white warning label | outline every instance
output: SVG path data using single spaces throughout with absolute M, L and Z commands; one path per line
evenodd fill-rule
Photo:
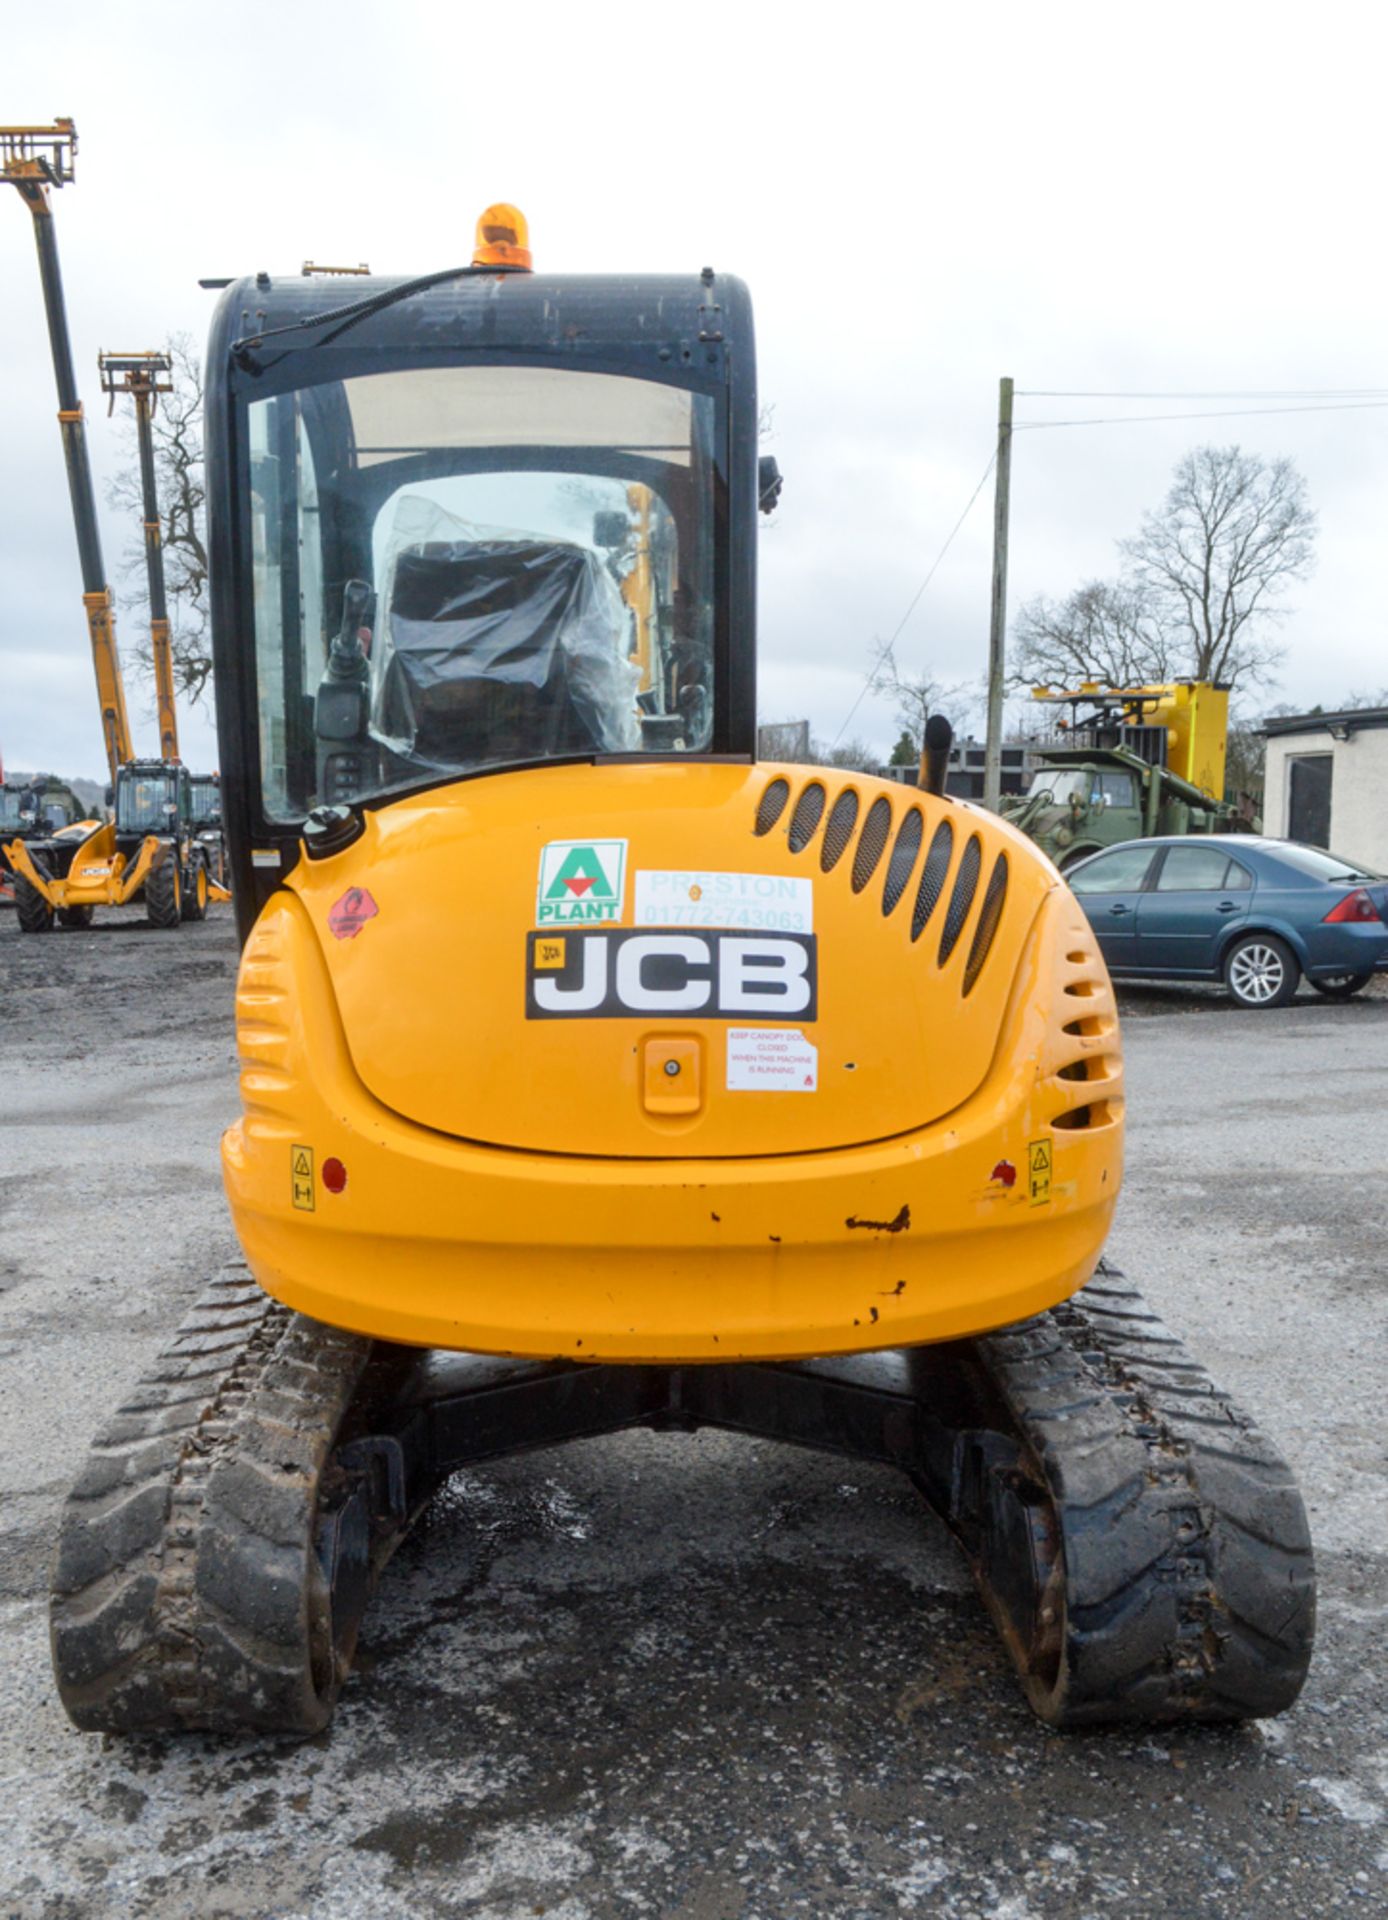
M 727 1034 L 727 1086 L 729 1090 L 791 1091 L 817 1091 L 817 1048 L 800 1030 L 789 1029 L 729 1027 Z

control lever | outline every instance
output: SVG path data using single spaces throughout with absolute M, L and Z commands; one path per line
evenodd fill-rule
M 315 733 L 320 740 L 345 741 L 359 739 L 365 728 L 366 705 L 364 693 L 370 667 L 361 647 L 360 635 L 373 597 L 369 583 L 353 578 L 344 584 L 342 622 L 330 646 L 328 658 L 315 698 Z

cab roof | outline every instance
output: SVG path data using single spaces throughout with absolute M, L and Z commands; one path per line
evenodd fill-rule
M 300 274 L 247 276 L 226 286 L 212 331 L 237 366 L 251 373 L 266 372 L 285 355 L 338 346 L 364 352 L 422 353 L 479 350 L 610 355 L 652 361 L 652 368 L 707 371 L 719 365 L 727 343 L 751 337 L 751 303 L 743 282 L 730 275 L 558 275 L 468 267 L 415 278 L 354 277 L 350 289 Z

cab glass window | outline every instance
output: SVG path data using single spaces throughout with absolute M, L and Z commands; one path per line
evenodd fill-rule
M 1153 856 L 1151 846 L 1137 845 L 1117 849 L 1084 864 L 1067 877 L 1071 888 L 1076 895 L 1135 891 L 1141 888 Z
M 115 823 L 118 831 L 147 833 L 166 830 L 179 811 L 174 783 L 166 776 L 157 774 L 150 776 L 130 776 L 119 779 L 116 788 Z
M 1231 864 L 1228 854 L 1217 845 L 1207 846 L 1193 845 L 1168 849 L 1155 885 L 1158 892 L 1185 891 L 1223 891 L 1227 884 L 1226 875 Z
M 713 726 L 714 535 L 720 503 L 714 397 L 657 381 L 564 368 L 474 366 L 392 370 L 252 402 L 249 417 L 253 592 L 263 803 L 269 817 L 296 819 L 314 805 L 362 798 L 493 766 L 588 754 L 705 751 Z
M 1133 776 L 1129 773 L 1106 773 L 1098 775 L 1097 785 L 1105 807 L 1134 807 L 1136 803 Z

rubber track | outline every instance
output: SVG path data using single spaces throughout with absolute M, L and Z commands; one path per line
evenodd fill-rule
M 210 1283 L 170 1344 L 98 1438 L 64 1507 L 54 1568 L 51 1622 L 54 1667 L 64 1705 L 77 1726 L 92 1731 L 263 1730 L 307 1734 L 327 1723 L 343 1676 L 333 1656 L 328 1593 L 312 1547 L 320 1478 L 371 1351 L 371 1341 L 306 1320 L 271 1301 L 238 1262 Z
M 1071 1728 L 1107 1722 L 1237 1719 L 1275 1714 L 1294 1702 L 1306 1674 L 1314 1631 L 1314 1567 L 1305 1509 L 1289 1469 L 1269 1441 L 1214 1383 L 1118 1272 L 1102 1264 L 1090 1286 L 1056 1310 L 976 1343 L 977 1354 L 1041 1472 L 1059 1518 L 1065 1565 L 1065 1622 L 1058 1673 L 1026 1680 L 1033 1706 L 1051 1724 Z

